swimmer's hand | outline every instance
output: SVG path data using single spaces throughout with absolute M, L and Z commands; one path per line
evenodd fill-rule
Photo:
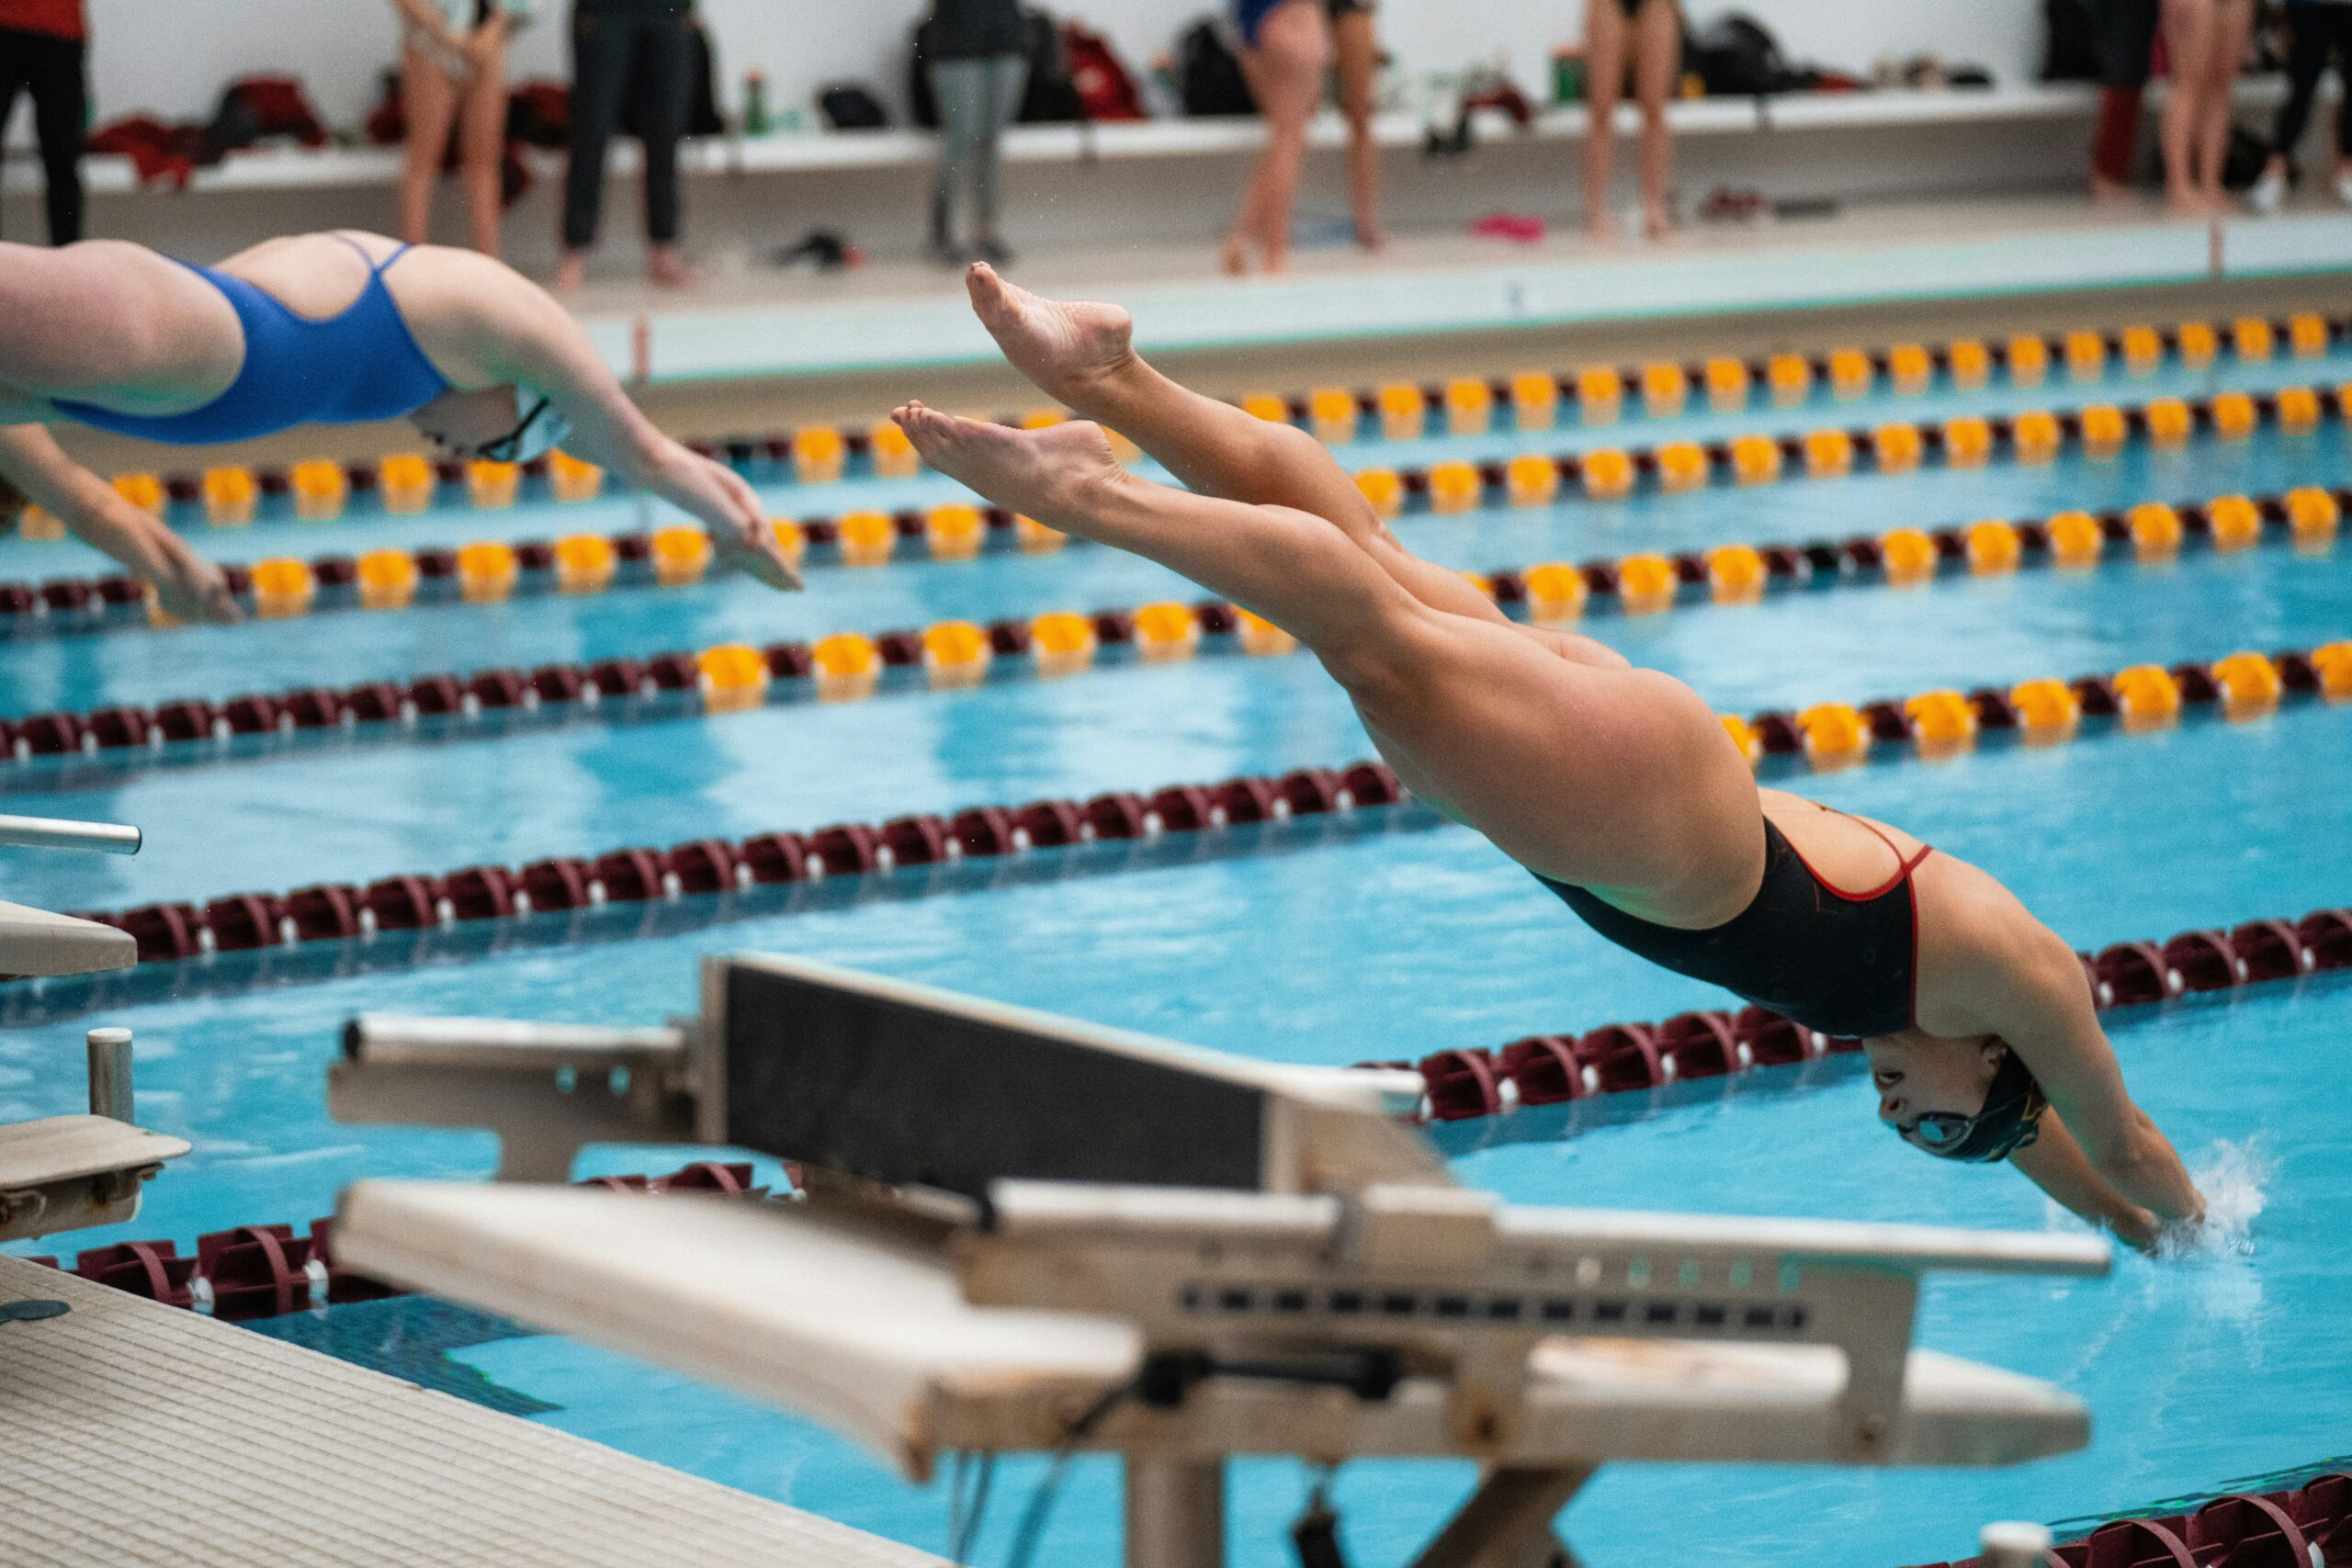
M 733 469 L 673 445 L 639 483 L 697 518 L 707 528 L 717 552 L 728 562 L 771 587 L 782 591 L 799 591 L 806 587 L 797 572 L 780 552 L 763 506 L 752 488 Z
M 147 577 L 162 611 L 175 620 L 221 625 L 234 624 L 244 618 L 220 568 L 196 553 L 167 528 L 159 528 L 154 547 L 155 560 Z

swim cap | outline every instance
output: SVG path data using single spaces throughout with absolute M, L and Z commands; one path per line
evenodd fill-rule
M 557 411 L 546 394 L 528 386 L 516 385 L 517 423 L 509 433 L 478 447 L 474 456 L 482 460 L 515 464 L 528 464 L 558 447 L 571 434 L 570 423 Z
M 1945 1112 L 1926 1112 L 1894 1128 L 1906 1143 L 1938 1157 L 1970 1163 L 1991 1163 L 2004 1158 L 2037 1140 L 2040 1119 L 2049 1105 L 2032 1075 L 2013 1049 L 2003 1045 L 2003 1056 L 1980 1111 L 1972 1117 Z

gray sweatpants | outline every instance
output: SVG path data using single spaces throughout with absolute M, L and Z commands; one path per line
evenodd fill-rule
M 1028 62 L 1020 54 L 935 61 L 927 67 L 941 121 L 941 145 L 932 197 L 932 239 L 942 247 L 952 245 L 954 210 L 959 187 L 970 193 L 976 237 L 993 240 L 996 231 L 1001 131 L 1016 116 L 1025 91 Z

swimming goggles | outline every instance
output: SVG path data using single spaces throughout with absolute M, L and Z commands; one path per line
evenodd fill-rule
M 1989 1163 L 2005 1158 L 2038 1139 L 2040 1119 L 2048 1107 L 2045 1096 L 2015 1052 L 2007 1048 L 1983 1108 L 1973 1115 L 1929 1111 L 1894 1126 L 1901 1137 L 1911 1145 L 1938 1157 L 1970 1163 Z
M 571 434 L 571 426 L 545 394 L 526 387 L 516 387 L 518 423 L 509 433 L 476 448 L 475 457 L 483 461 L 514 464 L 529 463 L 558 447 Z

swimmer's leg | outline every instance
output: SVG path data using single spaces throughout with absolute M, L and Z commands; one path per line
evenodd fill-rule
M 1319 516 L 1340 528 L 1419 600 L 1449 613 L 1514 626 L 1477 588 L 1457 573 L 1415 556 L 1397 540 L 1328 450 L 1304 430 L 1262 420 L 1179 385 L 1134 353 L 1128 313 L 1115 305 L 1047 300 L 1005 281 L 985 265 L 974 265 L 967 279 L 975 310 L 1012 364 L 1046 392 L 1082 416 L 1119 431 L 1167 467 L 1186 487 L 1201 494 L 1254 504 L 1286 506 Z M 1623 662 L 1602 645 L 1572 634 L 1520 626 L 1521 633 L 1567 657 L 1605 665 Z
M 1560 658 L 1506 622 L 1443 612 L 1420 600 L 1343 531 L 1296 507 L 1246 504 L 1153 485 L 1122 468 L 1099 426 L 1082 423 L 1023 433 L 909 405 L 897 415 L 926 461 L 991 500 L 1057 528 L 1147 557 L 1252 610 L 1299 638 L 1349 693 L 1389 760 L 1417 792 L 1440 801 L 1515 859 L 1560 880 L 1624 891 L 1644 914 L 1701 926 L 1729 918 L 1752 897 L 1762 857 L 1761 817 L 1750 773 L 1711 712 L 1690 689 L 1656 671 L 1588 666 Z

